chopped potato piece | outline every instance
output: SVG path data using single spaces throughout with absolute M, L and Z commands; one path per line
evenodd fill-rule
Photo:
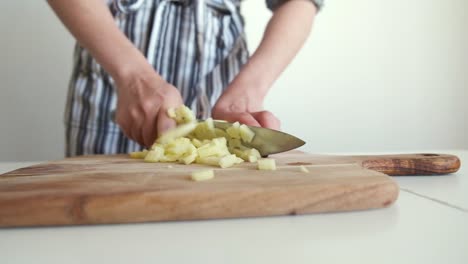
M 256 162 L 258 159 L 258 157 L 251 155 L 249 157 L 248 155 L 247 161 L 249 161 L 251 163 Z
M 236 164 L 243 162 L 244 161 L 236 156 L 237 155 L 232 154 L 231 155 L 227 155 L 223 157 L 219 160 L 219 166 L 222 168 L 226 168 L 231 167 Z
M 247 154 L 246 155 L 251 156 L 258 157 L 256 158 L 261 158 L 261 154 L 260 153 L 257 149 L 253 148 L 243 151 Z
M 255 134 L 249 127 L 243 124 L 239 126 L 239 132 L 240 136 L 243 141 L 248 143 L 252 142 L 253 138 L 254 138 Z
M 217 128 L 214 129 L 215 133 L 216 138 L 217 137 L 221 137 L 228 138 L 229 136 L 224 130 Z
M 239 122 L 234 122 L 232 126 L 226 129 L 226 133 L 232 138 L 236 139 L 240 139 L 240 134 L 239 130 L 240 126 Z
M 197 152 L 196 152 L 189 154 L 189 155 L 182 158 L 181 161 L 182 162 L 186 165 L 193 163 L 196 159 L 198 155 Z
M 202 146 L 203 144 L 201 141 L 195 138 L 192 139 L 192 144 L 196 147 L 198 148 Z
M 141 151 L 131 152 L 130 155 L 131 158 L 140 159 L 144 159 L 148 152 L 149 151 L 145 149 Z
M 300 171 L 306 173 L 307 173 L 310 171 L 303 165 L 300 166 Z
M 200 140 L 211 139 L 215 137 L 216 137 L 213 120 L 210 118 L 206 120 L 206 121 L 198 123 L 196 128 L 195 129 L 192 134 L 193 137 L 198 139 Z
M 191 145 L 190 147 L 190 151 L 183 156 L 179 161 L 187 165 L 193 163 L 196 159 L 198 156 L 197 148 L 195 146 Z
M 192 147 L 194 147 L 191 142 L 188 138 L 183 137 L 174 140 L 169 143 L 165 146 L 165 150 L 167 154 L 171 154 L 177 156 L 181 156 L 191 151 Z
M 264 159 L 260 159 L 256 162 L 258 162 L 258 169 L 261 170 L 276 170 L 276 163 L 274 159 L 266 158 Z
M 175 110 L 176 117 L 174 118 L 178 125 L 179 124 L 185 124 L 195 122 L 196 120 L 194 113 L 191 110 L 191 109 L 184 105 L 176 109 Z
M 200 171 L 192 172 L 191 179 L 195 181 L 202 181 L 209 180 L 214 178 L 214 170 L 202 170 Z
M 156 146 L 157 147 L 153 148 L 149 151 L 148 152 L 144 159 L 145 162 L 159 162 L 164 156 L 164 149 L 160 147 Z
M 212 140 L 209 144 L 204 145 L 197 149 L 199 157 L 217 156 L 220 157 L 230 154 L 225 143 L 225 139 L 223 138 L 217 138 Z M 223 143 L 222 145 L 223 141 L 224 139 L 224 145 Z
M 205 157 L 200 157 L 200 156 L 196 158 L 196 163 L 201 164 L 211 165 L 214 166 L 218 166 L 219 164 L 220 157 L 213 156 Z
M 250 149 L 246 148 L 245 150 L 237 149 L 231 149 L 231 152 L 246 161 L 252 162 L 256 162 L 261 156 L 258 150 L 251 148 Z
M 176 138 L 184 137 L 191 133 L 197 126 L 197 124 L 195 123 L 187 123 L 189 124 L 184 124 L 177 127 L 165 133 L 160 137 L 157 139 L 157 143 L 164 144 L 166 144 L 173 140 L 178 139 Z
M 221 147 L 226 147 L 227 142 L 226 138 L 222 137 L 218 137 L 220 138 L 213 138 L 211 142 L 215 145 Z
M 165 155 L 160 158 L 160 162 L 174 162 L 178 160 L 179 158 L 178 156 L 174 155 Z
M 170 108 L 167 110 L 167 114 L 170 118 L 175 119 L 176 117 L 176 113 L 174 108 Z
M 228 144 L 229 148 L 241 148 L 242 146 L 241 140 L 239 139 L 231 138 L 228 140 Z

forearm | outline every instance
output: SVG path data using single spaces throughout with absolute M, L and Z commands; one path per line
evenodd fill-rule
M 139 68 L 150 68 L 143 55 L 139 51 L 117 27 L 109 10 L 104 1 L 100 0 L 48 0 L 49 4 L 64 24 L 81 45 L 87 49 L 92 55 L 113 78 L 122 78 Z
M 255 89 L 250 89 L 250 93 L 255 92 L 255 95 L 262 100 L 275 80 L 292 60 L 307 38 L 311 30 L 316 11 L 315 5 L 309 1 L 301 0 L 291 0 L 280 6 L 274 13 L 267 26 L 262 40 L 260 44 L 234 81 L 239 85 L 231 85 L 235 89 L 243 89 L 240 87 L 255 87 Z

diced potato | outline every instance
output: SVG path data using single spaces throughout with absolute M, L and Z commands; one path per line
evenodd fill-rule
M 198 148 L 197 150 L 200 157 L 216 156 L 221 157 L 230 154 L 228 149 L 227 148 L 226 143 L 226 139 L 224 138 L 215 138 L 208 144 L 206 144 Z
M 306 173 L 307 173 L 310 171 L 303 165 L 300 166 L 300 171 Z
M 204 122 L 206 126 L 207 130 L 214 133 L 215 131 L 214 122 L 212 118 L 209 118 L 204 121 Z
M 240 139 L 240 131 L 239 133 L 240 126 L 239 122 L 235 122 L 232 126 L 226 129 L 226 133 L 232 138 L 236 139 Z
M 148 152 L 144 159 L 145 162 L 159 162 L 164 156 L 164 149 L 160 147 L 156 146 L 156 147 L 152 149 L 149 151 Z
M 192 144 L 196 147 L 198 148 L 202 146 L 203 144 L 201 141 L 195 138 L 192 139 Z
M 244 162 L 244 160 L 238 157 L 236 157 L 236 164 L 239 164 Z
M 216 138 L 212 139 L 212 143 L 217 146 L 224 147 L 226 147 L 227 142 L 226 138 L 222 137 L 218 137 L 220 138 Z
M 175 115 L 175 120 L 177 123 L 178 124 L 185 124 L 195 122 L 196 120 L 194 113 L 191 110 L 191 109 L 184 105 L 176 109 L 175 111 L 176 117 Z
M 224 130 L 217 128 L 213 129 L 215 130 L 215 136 L 217 137 L 221 137 L 228 138 L 229 136 Z
M 209 118 L 206 121 L 198 123 L 196 128 L 195 129 L 192 134 L 193 137 L 198 139 L 200 140 L 211 139 L 215 137 L 216 137 L 215 131 L 214 128 L 213 120 Z
M 246 152 L 246 155 L 250 156 L 254 156 L 258 158 L 261 158 L 261 154 L 260 153 L 257 149 L 253 148 L 251 148 L 249 149 L 244 151 L 245 154 Z
M 251 155 L 247 157 L 247 161 L 251 162 L 252 163 L 257 161 L 258 159 L 258 157 Z
M 196 128 L 197 124 L 195 123 L 187 123 L 189 124 L 184 124 L 177 127 L 169 131 L 168 131 L 158 138 L 156 142 L 164 145 L 165 144 L 169 143 L 169 142 L 178 138 L 187 136 L 189 134 Z
M 251 148 L 246 148 L 245 150 L 237 149 L 231 149 L 230 151 L 239 157 L 246 161 L 252 162 L 256 162 L 261 156 L 257 149 Z
M 198 148 L 198 155 L 201 157 L 216 156 L 220 157 L 230 153 L 226 147 L 223 148 L 222 146 L 215 145 L 217 144 L 210 143 L 210 144 L 202 146 L 203 147 Z
M 175 120 L 176 116 L 176 112 L 174 108 L 169 108 L 167 111 L 167 115 L 171 118 Z
M 231 138 L 228 140 L 228 144 L 229 148 L 241 148 L 242 144 L 240 139 Z
M 164 150 L 164 146 L 163 145 L 158 143 L 154 143 L 151 147 L 150 150 L 152 150 L 158 147 L 163 148 Z
M 255 134 L 249 127 L 243 124 L 239 126 L 239 132 L 240 136 L 243 141 L 248 143 L 252 142 L 253 138 L 254 138 Z
M 159 161 L 162 162 L 174 162 L 178 160 L 179 158 L 178 156 L 174 155 L 165 155 L 161 157 Z
M 192 172 L 191 177 L 192 180 L 195 181 L 202 181 L 209 180 L 214 178 L 214 170 L 202 170 L 200 171 Z
M 167 144 L 165 148 L 166 152 L 166 154 L 171 154 L 177 156 L 182 156 L 189 152 L 194 147 L 191 142 L 188 138 L 183 137 L 174 140 Z
M 193 152 L 186 156 L 181 159 L 181 163 L 182 162 L 186 165 L 193 163 L 196 159 L 198 155 L 197 152 Z
M 145 149 L 141 151 L 132 152 L 130 153 L 130 157 L 136 159 L 144 159 L 148 152 L 149 151 Z
M 211 165 L 214 166 L 218 166 L 219 164 L 220 157 L 213 156 L 205 157 L 200 157 L 200 156 L 196 158 L 196 163 L 201 164 Z
M 193 163 L 196 159 L 198 156 L 197 148 L 191 144 L 189 152 L 186 153 L 183 157 L 179 159 L 179 161 L 187 165 Z
M 222 168 L 226 168 L 231 167 L 234 165 L 239 163 L 239 158 L 235 156 L 237 155 L 232 154 L 231 155 L 227 155 L 223 157 L 219 160 L 219 166 Z M 241 158 L 240 160 L 242 160 Z
M 258 169 L 261 170 L 276 170 L 276 163 L 274 159 L 266 158 L 264 159 L 260 159 L 256 162 L 258 162 Z

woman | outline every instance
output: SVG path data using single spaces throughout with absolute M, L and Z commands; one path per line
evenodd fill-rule
M 322 5 L 322 0 L 267 0 L 267 5 L 274 13 L 266 29 L 260 45 L 250 58 L 247 50 L 239 0 L 112 0 L 108 1 L 102 0 L 48 0 L 50 5 L 77 40 L 75 52 L 73 73 L 70 84 L 65 115 L 66 131 L 66 155 L 127 153 L 152 144 L 156 136 L 176 125 L 166 114 L 167 109 L 185 104 L 196 111 L 198 118 L 213 118 L 244 123 L 250 125 L 279 129 L 279 120 L 271 113 L 262 109 L 263 101 L 270 87 L 301 47 L 310 32 L 316 11 Z

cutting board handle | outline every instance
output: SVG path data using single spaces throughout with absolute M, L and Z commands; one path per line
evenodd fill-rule
M 352 159 L 362 164 L 365 168 L 377 171 L 393 176 L 400 176 L 405 175 L 409 176 L 416 175 L 434 175 L 454 173 L 460 168 L 461 164 L 460 160 L 457 156 L 445 154 L 423 153 L 418 154 L 410 154 L 388 155 L 358 156 L 352 156 Z

